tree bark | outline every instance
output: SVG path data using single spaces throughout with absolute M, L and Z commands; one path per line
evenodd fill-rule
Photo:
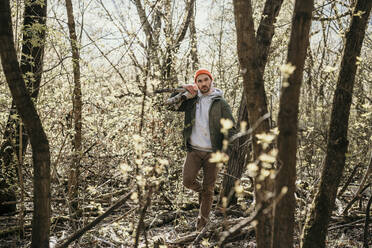
M 177 54 L 179 48 L 186 35 L 187 29 L 190 28 L 191 21 L 193 17 L 193 10 L 195 2 L 195 0 L 189 0 L 186 5 L 186 9 L 187 13 L 180 28 L 178 33 L 176 33 L 174 41 L 173 38 L 168 41 L 167 42 L 166 55 L 164 65 L 165 65 L 163 69 L 164 75 L 163 73 L 164 80 L 172 80 L 173 61 L 173 57 Z
M 274 214 L 273 235 L 272 248 L 284 248 L 293 247 L 293 237 L 295 217 L 295 198 L 296 164 L 297 142 L 298 117 L 300 92 L 303 76 L 303 72 L 309 40 L 309 36 L 314 0 L 296 0 L 292 20 L 292 27 L 290 40 L 288 50 L 287 65 L 292 64 L 296 68 L 288 78 L 288 85 L 283 85 L 280 100 L 280 107 L 278 119 L 279 134 L 278 139 L 278 154 L 277 161 L 279 166 L 279 170 L 275 182 L 275 195 L 280 195 L 283 188 L 287 188 L 287 192 L 282 199 L 274 204 Z
M 240 179 L 244 171 L 247 159 L 246 156 L 249 156 L 250 152 L 248 152 L 251 147 L 251 143 L 248 139 L 249 136 L 246 135 L 241 137 L 231 145 L 233 146 L 228 150 L 229 160 L 227 166 L 227 175 L 224 176 L 223 180 L 221 193 L 220 198 L 227 197 L 227 203 L 226 208 L 232 204 L 236 204 L 237 200 L 234 188 L 236 180 Z M 240 124 L 243 120 L 248 124 L 248 114 L 245 102 L 246 100 L 243 94 L 241 101 L 239 109 L 238 118 Z
M 46 24 L 46 4 L 40 4 L 35 0 L 25 2 L 25 7 L 23 25 L 23 36 L 21 62 L 21 69 L 26 85 L 29 90 L 32 99 L 36 102 L 39 91 L 43 66 L 43 59 L 45 42 Z M 18 161 L 22 161 L 28 144 L 28 137 L 24 129 L 20 132 L 20 119 L 15 117 L 18 115 L 16 108 L 15 101 L 13 100 L 4 134 L 3 142 L 0 147 L 0 159 L 3 170 L 0 171 L 0 201 L 16 201 L 15 194 L 13 187 L 16 181 L 15 166 L 18 162 L 13 159 L 17 157 Z M 0 213 L 7 213 L 15 210 L 17 204 L 15 204 L 0 207 Z M 44 28 L 38 29 L 34 28 L 34 24 L 39 24 Z M 22 140 L 22 145 L 20 145 L 20 136 Z M 2 171 L 6 172 L 2 175 Z M 16 152 L 21 150 L 21 153 Z
M 7 82 L 16 105 L 17 110 L 26 128 L 32 148 L 32 152 L 34 171 L 34 211 L 32 223 L 33 227 L 32 232 L 32 247 L 49 247 L 50 207 L 50 156 L 48 140 L 44 131 L 39 117 L 25 84 L 17 58 L 13 38 L 11 16 L 9 1 L 0 1 L 0 28 L 0 52 L 3 69 Z
M 273 24 L 282 4 L 282 0 L 268 0 L 266 1 L 260 25 L 257 31 L 257 38 L 255 34 L 251 1 L 245 0 L 233 0 L 237 37 L 237 43 L 238 55 L 243 78 L 243 84 L 250 127 L 261 117 L 265 115 L 268 111 L 263 77 L 269 49 L 274 32 L 274 28 Z M 272 226 L 271 222 L 272 214 L 271 212 L 267 214 L 261 214 L 258 218 L 258 224 L 256 228 L 257 247 L 270 247 L 272 232 Z M 267 193 L 273 193 L 273 180 L 267 177 L 263 181 L 258 180 L 259 175 L 255 179 L 255 191 L 256 203 L 263 205 L 263 208 L 271 204 L 267 199 Z M 255 161 L 264 150 L 257 140 L 256 134 L 269 132 L 271 127 L 269 120 L 264 120 L 254 131 L 252 135 L 253 153 Z M 263 167 L 259 164 L 260 172 Z
M 190 37 L 190 43 L 191 49 L 190 53 L 192 62 L 192 70 L 195 71 L 198 69 L 199 65 L 199 61 L 197 49 L 197 39 L 196 32 L 195 19 L 195 15 L 194 11 L 195 3 L 192 7 L 191 5 L 190 13 L 191 11 L 191 17 L 189 25 Z
M 283 0 L 266 0 L 262 15 L 263 17 L 260 22 L 256 36 L 256 42 L 258 47 L 256 60 L 258 64 L 258 68 L 257 72 L 259 72 L 258 77 L 260 76 L 263 84 L 263 77 L 271 43 L 274 32 L 274 26 L 275 18 L 278 16 Z M 240 140 L 231 148 L 229 156 L 231 158 L 228 163 L 227 170 L 227 174 L 234 177 L 225 176 L 223 184 L 222 196 L 228 197 L 234 186 L 237 179 L 240 179 L 245 167 L 246 156 L 250 153 L 251 146 L 247 145 L 242 147 L 240 145 L 248 143 L 248 136 L 244 136 L 238 139 Z M 239 110 L 238 123 L 245 121 L 249 124 L 248 118 L 247 101 L 243 96 L 241 102 Z M 236 198 L 233 194 L 231 198 L 232 202 L 228 201 L 228 205 L 235 202 Z
M 340 182 L 345 165 L 345 155 L 347 151 L 348 143 L 347 136 L 348 124 L 354 84 L 357 67 L 357 57 L 360 53 L 368 22 L 372 4 L 371 0 L 358 0 L 354 12 L 349 30 L 346 35 L 346 42 L 340 70 L 338 77 L 336 90 L 334 95 L 332 111 L 329 130 L 326 156 L 324 166 L 322 171 L 319 189 L 313 201 L 313 207 L 307 219 L 303 232 L 301 247 L 306 248 L 325 247 L 325 241 L 327 233 L 327 229 L 334 205 L 338 186 Z
M 79 203 L 78 202 L 78 195 L 80 162 L 82 154 L 82 94 L 81 90 L 80 69 L 80 60 L 79 47 L 75 29 L 75 24 L 73 12 L 73 8 L 71 0 L 66 0 L 66 6 L 68 21 L 68 26 L 72 51 L 73 69 L 74 81 L 73 104 L 74 128 L 75 129 L 73 145 L 74 151 L 73 159 L 73 163 L 70 169 L 69 179 L 68 186 L 68 193 L 70 200 L 70 209 L 72 215 L 78 210 Z

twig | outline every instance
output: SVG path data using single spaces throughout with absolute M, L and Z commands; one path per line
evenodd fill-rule
M 198 236 L 201 233 L 196 232 L 192 232 L 191 234 L 184 236 L 176 240 L 167 242 L 169 244 L 173 247 L 173 246 L 180 247 L 184 247 L 188 244 L 193 242 Z M 208 236 L 215 236 L 219 234 L 221 229 L 223 225 L 221 222 L 214 223 L 210 222 L 210 226 L 206 229 L 205 229 Z M 237 219 L 227 221 L 226 225 L 230 226 L 238 223 L 243 219 L 241 218 Z
M 69 237 L 67 241 L 60 245 L 57 245 L 58 248 L 67 248 L 70 243 L 71 243 L 82 236 L 84 233 L 91 229 L 99 223 L 105 218 L 111 214 L 114 210 L 123 205 L 126 201 L 131 195 L 133 191 L 133 190 L 126 195 L 116 203 L 112 206 L 104 213 L 98 217 L 93 221 L 81 229 L 79 230 L 71 236 Z
M 209 223 L 209 221 L 199 233 L 195 239 L 192 244 L 192 246 L 197 245 L 204 236 L 206 233 L 208 229 Z
M 228 230 L 223 232 L 220 237 L 220 239 L 218 245 L 219 247 L 223 247 L 227 241 L 229 237 L 235 234 L 240 230 L 251 223 L 257 219 L 257 217 L 261 215 L 261 214 L 271 210 L 282 198 L 287 192 L 287 191 L 282 190 L 280 194 L 275 197 L 273 201 L 267 206 L 259 204 L 257 204 L 256 209 L 249 217 L 244 219 L 234 226 Z
M 6 229 L 0 229 L 0 238 L 4 238 L 7 237 L 7 236 L 12 234 L 21 232 L 22 227 L 18 226 L 14 226 Z M 25 224 L 23 227 L 23 229 L 26 229 L 31 230 L 32 227 L 31 224 Z
M 347 227 L 353 226 L 354 227 L 355 225 L 360 223 L 363 222 L 363 219 L 360 219 L 349 223 L 335 226 L 333 226 L 329 228 L 328 227 L 328 231 L 329 231 L 342 228 Z
M 229 237 L 235 234 L 240 230 L 246 226 L 251 223 L 262 213 L 264 209 L 267 209 L 264 206 L 260 205 L 258 205 L 256 210 L 250 217 L 243 220 L 239 222 L 239 223 L 228 230 L 223 232 L 221 235 L 219 242 L 219 246 L 222 247 L 223 247 Z M 268 206 L 271 207 L 272 207 L 272 205 Z
M 357 171 L 361 165 L 361 163 L 358 163 L 354 168 L 352 172 L 346 182 L 342 189 L 338 192 L 337 196 L 338 198 L 341 197 L 346 190 L 347 188 L 350 184 Z
M 352 15 L 352 12 L 350 11 L 346 11 L 346 12 L 339 15 L 334 16 L 330 17 L 326 17 L 314 16 L 312 19 L 315 21 L 331 21 L 335 20 L 340 19 L 346 16 Z
M 19 127 L 19 151 L 17 167 L 18 171 L 20 190 L 21 188 L 21 202 L 19 218 L 20 230 L 20 238 L 23 239 L 24 237 L 24 220 L 25 214 L 24 195 L 24 183 L 22 167 L 23 163 L 23 150 L 22 152 L 23 143 L 22 145 L 23 139 L 23 133 L 22 128 L 23 130 L 23 126 L 22 122 L 20 122 Z
M 114 223 L 119 221 L 124 218 L 131 213 L 137 210 L 138 208 L 139 207 L 135 207 L 129 210 L 119 217 L 113 220 L 112 222 Z
M 174 212 L 170 213 L 165 214 L 167 215 L 158 215 L 149 223 L 145 224 L 145 230 L 148 230 L 155 227 L 159 227 L 169 223 L 176 219 L 179 214 L 180 213 Z
M 369 184 L 368 184 L 361 189 L 359 193 L 358 191 L 353 198 L 348 204 L 345 208 L 343 212 L 342 211 L 342 215 L 346 215 L 348 212 L 348 211 L 355 202 L 359 199 L 360 199 L 361 195 L 371 184 L 370 182 Z
M 366 210 L 365 226 L 364 229 L 364 248 L 368 248 L 368 237 L 370 237 L 369 234 L 369 223 L 370 211 L 372 200 L 372 195 L 371 195 L 368 202 Z
M 134 246 L 135 248 L 138 247 L 138 243 L 141 230 L 144 225 L 144 219 L 147 209 L 151 203 L 151 198 L 153 191 L 153 186 L 150 186 L 149 190 L 147 194 L 145 206 L 143 208 L 141 212 L 140 218 L 137 227 L 135 240 L 135 244 Z M 143 228 L 144 230 L 144 232 L 146 232 L 145 228 Z M 145 235 L 146 237 L 146 234 Z
M 369 162 L 368 167 L 357 191 L 355 194 L 354 198 L 352 200 L 347 206 L 344 210 L 342 214 L 345 215 L 346 215 L 348 211 L 351 207 L 353 203 L 357 200 L 365 189 L 370 185 L 371 185 L 371 182 L 367 183 L 367 185 L 365 188 L 364 185 L 367 181 L 368 179 L 370 182 L 370 174 L 372 174 L 372 149 L 370 153 L 370 158 Z
M 246 131 L 244 132 L 240 132 L 234 135 L 229 139 L 229 143 L 231 143 L 235 140 L 241 137 L 246 135 L 250 135 L 261 123 L 262 122 L 270 117 L 270 113 L 266 113 L 266 114 L 262 116 L 255 122 L 253 126 Z

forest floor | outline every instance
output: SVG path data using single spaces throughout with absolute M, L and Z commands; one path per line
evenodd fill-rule
M 182 171 L 181 166 L 175 166 L 170 170 L 162 174 L 158 185 L 150 194 L 148 188 L 138 190 L 138 184 L 134 187 L 129 185 L 135 181 L 133 176 L 126 179 L 116 176 L 115 171 L 122 158 L 118 157 L 111 166 L 104 160 L 87 165 L 81 175 L 80 193 L 79 198 L 81 212 L 77 218 L 70 217 L 67 193 L 67 178 L 59 177 L 54 177 L 52 183 L 52 211 L 50 241 L 51 248 L 66 242 L 73 234 L 93 221 L 103 214 L 108 213 L 107 217 L 88 230 L 73 243 L 69 247 L 91 248 L 96 247 L 134 247 L 137 241 L 139 247 L 156 247 L 160 248 L 187 247 L 218 247 L 223 235 L 233 227 L 246 221 L 254 214 L 253 203 L 253 184 L 243 175 L 241 183 L 245 190 L 245 194 L 238 198 L 238 202 L 223 212 L 217 205 L 219 188 L 222 183 L 222 175 L 217 181 L 213 208 L 208 225 L 200 232 L 196 232 L 196 222 L 199 207 L 197 195 L 182 186 L 180 175 Z M 346 191 L 336 202 L 336 207 L 328 228 L 327 247 L 363 248 L 367 197 L 360 201 L 354 203 L 347 217 L 342 216 L 342 211 L 353 196 L 352 191 Z M 0 216 L 0 248 L 30 247 L 31 241 L 31 223 L 33 210 L 32 193 L 28 189 L 32 189 L 32 173 L 25 169 L 25 193 L 23 225 L 24 229 L 24 236 L 20 236 L 21 211 L 21 204 L 17 204 L 17 213 L 5 216 Z M 313 196 L 311 191 L 298 185 L 296 193 L 297 204 L 296 211 L 296 220 L 294 232 L 294 247 L 299 247 L 301 232 Z M 254 222 L 249 222 L 246 226 L 239 228 L 237 233 L 229 233 L 225 247 L 256 247 L 255 235 L 253 226 Z M 134 188 L 143 193 L 136 199 L 132 197 L 125 198 Z M 118 202 L 122 203 L 116 209 L 110 210 Z M 136 235 L 139 225 L 141 230 L 136 240 Z M 369 236 L 369 247 L 372 247 L 372 241 Z M 369 222 L 369 230 L 372 224 Z
M 143 227 L 144 231 L 140 232 L 137 247 L 218 247 L 224 230 L 231 230 L 231 227 L 247 219 L 252 213 L 251 209 L 243 211 L 238 204 L 227 210 L 224 214 L 214 206 L 208 225 L 200 232 L 195 232 L 195 224 L 198 213 L 198 207 L 196 196 L 190 192 L 183 192 L 183 203 L 172 207 L 172 200 L 160 193 L 153 197 L 151 206 L 145 214 Z M 97 225 L 87 232 L 74 244 L 68 247 L 133 247 L 135 243 L 135 235 L 141 210 L 137 205 L 128 201 Z M 355 210 L 352 217 L 333 217 L 328 230 L 327 247 L 362 248 L 364 236 L 364 214 Z M 74 233 L 68 214 L 58 211 L 64 200 L 60 199 L 53 204 L 54 211 L 51 228 L 51 247 L 55 247 L 56 243 L 60 244 Z M 20 238 L 19 231 L 14 231 L 0 237 L 0 247 L 29 247 L 31 240 L 31 204 L 26 205 L 24 235 L 23 239 Z M 256 247 L 254 231 L 252 226 L 248 225 L 235 233 L 230 235 L 224 247 Z M 102 214 L 112 203 L 97 199 L 94 204 L 86 205 L 83 215 L 77 223 L 81 228 Z M 9 230 L 13 227 L 19 226 L 19 220 L 18 215 L 0 216 L 0 230 Z M 299 247 L 299 239 L 303 221 L 297 221 L 295 229 L 295 247 Z M 296 220 L 304 220 L 303 216 L 296 214 Z

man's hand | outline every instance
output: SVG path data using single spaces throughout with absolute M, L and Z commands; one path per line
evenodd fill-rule
M 191 97 L 189 98 L 192 98 L 196 96 L 198 91 L 198 88 L 196 84 L 185 84 L 187 85 L 182 85 L 182 87 L 186 89 L 190 94 L 191 92 Z

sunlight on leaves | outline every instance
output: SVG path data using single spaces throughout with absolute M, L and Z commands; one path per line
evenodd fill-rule
M 286 63 L 288 64 L 281 65 L 280 68 L 279 68 L 282 74 L 285 78 L 287 78 L 295 71 L 296 67 L 290 63 Z
M 130 199 L 134 201 L 132 202 L 138 203 L 138 193 L 137 192 L 133 192 L 131 195 Z
M 259 168 L 257 164 L 255 163 L 249 163 L 247 166 L 247 171 L 249 176 L 252 177 L 256 177 L 258 173 Z
M 221 125 L 222 125 L 221 132 L 226 135 L 227 135 L 229 128 L 230 130 L 233 126 L 233 122 L 229 119 L 225 119 L 223 117 L 220 121 Z
M 209 162 L 214 163 L 224 163 L 228 161 L 229 160 L 229 156 L 225 153 L 218 151 L 216 152 L 211 154 L 211 156 L 209 160 Z
M 334 67 L 327 65 L 324 70 L 324 72 L 329 73 L 333 72 L 337 70 L 337 67 Z

